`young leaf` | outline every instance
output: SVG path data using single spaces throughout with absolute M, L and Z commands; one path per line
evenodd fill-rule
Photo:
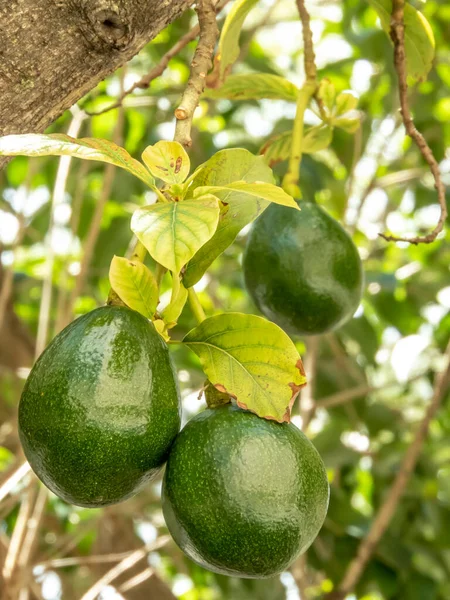
M 358 98 L 352 94 L 348 92 L 342 92 L 337 96 L 336 101 L 336 116 L 340 116 L 352 110 L 356 109 L 358 102 Z
M 260 152 L 264 157 L 268 165 L 272 167 L 278 163 L 287 160 L 290 155 L 292 144 L 292 131 L 288 131 L 286 132 L 275 136 L 270 139 L 261 147 Z
M 261 181 L 269 183 L 274 183 L 274 178 L 271 170 L 260 156 L 255 156 L 246 149 L 238 148 L 222 150 L 213 155 L 210 159 L 198 167 L 193 175 L 191 185 L 188 193 L 192 198 L 192 193 L 197 187 L 211 185 L 226 185 L 238 181 L 245 181 L 251 183 L 257 181 Z
M 147 147 L 142 154 L 142 158 L 145 164 L 154 176 L 162 180 L 167 183 L 176 184 L 183 183 L 190 171 L 190 160 L 182 145 L 177 142 L 167 141 L 158 141 L 155 145 Z
M 190 287 L 196 283 L 215 259 L 233 242 L 241 229 L 253 220 L 268 206 L 268 202 L 234 191 L 226 190 L 215 193 L 226 206 L 226 210 L 222 211 L 216 233 L 205 245 L 201 247 L 188 264 L 182 281 L 186 287 Z M 190 195 L 199 187 L 209 185 L 224 185 L 231 183 L 237 179 L 249 182 L 262 181 L 273 184 L 274 179 L 272 171 L 265 163 L 263 157 L 256 157 L 245 149 L 229 149 L 220 151 L 200 167 L 196 172 L 189 190 Z
M 276 75 L 262 73 L 246 74 L 232 75 L 228 76 L 224 83 L 220 88 L 210 89 L 206 91 L 205 95 L 212 98 L 219 99 L 223 98 L 233 100 L 279 99 L 296 102 L 298 94 L 298 88 L 292 83 L 286 79 Z
M 51 155 L 55 156 L 68 155 L 87 160 L 94 160 L 113 164 L 130 172 L 151 187 L 155 184 L 154 179 L 141 163 L 131 157 L 127 151 L 114 143 L 104 139 L 88 138 L 75 139 L 64 134 L 26 134 L 22 135 L 11 135 L 0 137 L 0 155 L 9 156 L 19 155 L 32 156 L 46 156 Z
M 219 83 L 223 81 L 239 55 L 240 50 L 239 45 L 239 39 L 244 21 L 250 11 L 258 2 L 258 0 L 236 0 L 233 5 L 227 17 L 223 26 L 219 42 L 218 52 L 216 58 L 216 65 L 214 70 L 217 74 Z
M 122 257 L 114 256 L 111 263 L 109 274 L 110 285 L 123 302 L 132 309 L 140 313 L 149 319 L 153 318 L 158 302 L 158 287 L 155 278 L 149 269 L 142 263 L 138 262 L 134 262 Z
M 272 138 L 261 147 L 260 153 L 263 154 L 268 165 L 272 167 L 279 162 L 289 159 L 292 141 L 292 132 L 289 131 Z M 305 133 L 302 145 L 302 152 L 305 154 L 311 154 L 327 148 L 331 144 L 333 136 L 333 127 L 326 124 L 322 124 L 309 128 Z
M 238 405 L 255 413 L 261 417 L 289 422 L 292 405 L 300 389 L 306 382 L 301 360 L 293 343 L 284 331 L 276 325 L 258 316 L 235 313 L 228 313 L 208 318 L 186 335 L 183 342 L 198 355 L 203 368 L 209 380 L 219 391 L 226 392 L 236 398 Z
M 219 217 L 219 201 L 216 196 L 205 194 L 198 198 L 181 202 L 158 203 L 137 210 L 133 215 L 131 223 L 131 229 L 156 261 L 178 276 L 183 266 L 192 258 L 199 248 L 209 240 L 216 230 Z
M 334 84 L 330 80 L 326 79 L 322 79 L 319 86 L 318 90 L 317 95 L 322 101 L 329 113 L 331 111 L 335 103 L 336 95 L 336 90 Z
M 434 35 L 431 27 L 424 15 L 418 11 L 410 4 L 406 2 L 404 12 L 405 34 L 405 48 L 407 68 L 408 74 L 418 80 L 425 79 L 432 66 L 435 50 L 435 44 Z M 368 0 L 369 4 L 374 8 L 378 15 L 382 26 L 385 31 L 389 35 L 391 24 L 392 0 Z
M 173 280 L 171 300 L 169 304 L 162 313 L 163 320 L 167 324 L 167 328 L 171 328 L 175 326 L 188 298 L 188 291 L 181 283 L 179 278 L 177 275 L 173 275 Z
M 194 192 L 194 197 L 224 191 L 232 191 L 237 192 L 259 199 L 300 210 L 298 205 L 293 198 L 289 195 L 281 188 L 272 184 L 258 182 L 252 183 L 248 183 L 244 181 L 237 181 L 223 186 L 204 186 L 197 188 Z
M 360 125 L 360 119 L 357 117 L 353 118 L 339 117 L 332 122 L 336 127 L 340 128 L 349 133 L 355 133 L 359 129 Z

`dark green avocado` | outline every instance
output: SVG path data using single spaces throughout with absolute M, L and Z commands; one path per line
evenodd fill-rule
M 206 410 L 192 419 L 178 436 L 172 448 L 166 468 L 163 484 L 163 512 L 169 530 L 175 541 L 192 560 L 209 570 L 227 575 L 249 578 L 263 578 L 272 576 L 285 570 L 297 556 L 308 548 L 317 535 L 324 521 L 328 507 L 329 489 L 325 468 L 317 450 L 295 425 L 266 420 L 229 404 L 221 407 Z
M 316 335 L 339 327 L 352 317 L 360 302 L 362 294 L 363 278 L 362 264 L 353 241 L 338 222 L 317 205 L 309 202 L 300 202 L 301 211 L 273 204 L 267 208 L 254 224 L 249 236 L 244 256 L 243 265 L 246 288 L 259 309 L 264 315 L 290 333 L 300 335 Z
M 110 306 L 97 309 L 77 319 L 56 336 L 37 361 L 26 382 L 19 406 L 19 434 L 26 457 L 37 475 L 49 489 L 66 501 L 83 507 L 96 507 L 116 503 L 130 497 L 155 476 L 168 457 L 169 450 L 180 428 L 180 404 L 178 387 L 167 346 L 150 322 L 138 313 L 127 308 Z

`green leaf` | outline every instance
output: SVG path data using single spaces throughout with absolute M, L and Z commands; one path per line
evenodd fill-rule
M 244 181 L 237 181 L 235 182 L 221 186 L 210 186 L 200 187 L 195 190 L 194 196 L 209 194 L 224 191 L 232 191 L 237 192 L 259 199 L 300 210 L 298 205 L 293 198 L 289 195 L 281 188 L 273 184 L 256 182 L 254 183 L 248 183 Z
M 351 118 L 339 117 L 332 122 L 337 127 L 349 133 L 355 133 L 359 129 L 360 125 L 360 121 L 359 117 Z
M 318 98 L 320 98 L 325 106 L 330 113 L 334 106 L 336 98 L 336 90 L 334 85 L 331 81 L 327 79 L 323 79 L 320 83 L 317 93 Z
M 233 5 L 227 17 L 223 26 L 219 42 L 215 71 L 218 69 L 218 80 L 223 81 L 234 63 L 240 54 L 239 40 L 243 24 L 249 12 L 258 2 L 258 0 L 236 0 Z
M 292 144 L 292 130 L 278 135 L 270 139 L 261 147 L 260 152 L 264 157 L 268 165 L 272 167 L 278 163 L 287 160 L 290 155 Z
M 333 127 L 325 124 L 312 127 L 308 130 L 305 133 L 302 144 L 302 152 L 305 154 L 311 154 L 327 148 L 331 144 L 333 137 Z
M 206 90 L 205 96 L 217 99 L 244 100 L 275 99 L 279 99 L 296 102 L 298 94 L 298 88 L 292 83 L 286 79 L 276 75 L 260 73 L 245 74 L 233 75 L 228 76 L 223 85 L 219 88 Z
M 123 302 L 132 309 L 140 313 L 149 319 L 153 318 L 158 302 L 158 287 L 155 279 L 152 273 L 143 263 L 131 261 L 122 257 L 114 256 L 111 263 L 109 274 L 110 285 Z
M 142 154 L 142 158 L 145 164 L 154 176 L 162 180 L 167 183 L 176 184 L 183 183 L 190 171 L 190 160 L 182 145 L 177 142 L 167 141 L 158 141 L 155 145 L 147 147 Z
M 340 116 L 352 110 L 356 109 L 358 102 L 358 98 L 351 93 L 347 92 L 342 92 L 337 96 L 336 101 L 336 116 Z
M 11 135 L 0 137 L 0 155 L 9 156 L 21 155 L 28 156 L 46 156 L 50 155 L 57 156 L 68 155 L 87 160 L 93 160 L 113 164 L 130 172 L 151 187 L 155 184 L 154 179 L 141 163 L 131 157 L 125 149 L 108 140 L 93 138 L 73 138 L 64 134 L 26 134 L 24 135 Z
M 290 131 L 276 136 L 268 140 L 260 149 L 260 153 L 264 155 L 267 164 L 271 167 L 278 163 L 289 159 L 292 145 L 292 132 Z M 311 154 L 326 148 L 331 144 L 333 136 L 333 127 L 326 124 L 322 124 L 310 128 L 305 132 L 302 145 L 302 153 L 307 154 Z
M 192 258 L 199 248 L 209 240 L 216 230 L 219 217 L 219 199 L 212 195 L 206 194 L 195 199 L 178 202 L 159 203 L 138 209 L 132 217 L 131 228 L 138 238 L 144 245 L 152 257 L 159 263 L 175 274 L 179 274 L 183 266 Z
M 266 201 L 226 189 L 215 193 L 226 206 L 220 217 L 218 228 L 214 235 L 195 255 L 187 265 L 183 280 L 185 286 L 190 287 L 197 282 L 215 259 L 233 242 L 241 229 L 246 225 L 251 222 L 270 204 Z M 256 157 L 245 149 L 228 149 L 217 153 L 197 170 L 189 192 L 190 194 L 199 187 L 209 185 L 225 185 L 233 182 L 236 178 L 247 182 L 262 181 L 273 184 L 274 178 L 271 170 L 265 163 L 263 157 Z
M 300 389 L 306 382 L 300 357 L 293 343 L 284 331 L 276 325 L 258 316 L 235 313 L 228 313 L 208 318 L 186 335 L 183 342 L 198 355 L 204 371 L 211 382 L 219 391 L 226 392 L 236 398 L 238 405 L 255 413 L 261 417 L 289 422 L 292 405 Z
M 418 11 L 410 4 L 406 3 L 404 12 L 405 34 L 405 48 L 407 68 L 408 75 L 420 80 L 425 79 L 432 66 L 435 52 L 435 44 L 434 35 L 431 27 L 424 15 Z M 380 19 L 383 28 L 389 36 L 391 24 L 392 0 L 367 0 L 377 13 Z
M 169 304 L 162 313 L 163 319 L 169 329 L 175 326 L 188 298 L 188 291 L 181 283 L 179 278 L 177 275 L 173 275 L 173 279 L 171 300 Z

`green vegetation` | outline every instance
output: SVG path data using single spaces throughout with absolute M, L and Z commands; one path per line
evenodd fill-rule
M 80 506 L 93 507 L 107 505 L 127 499 L 155 476 L 167 458 L 170 447 L 180 427 L 180 411 L 178 389 L 167 347 L 152 325 L 139 314 L 125 307 L 105 307 L 97 309 L 74 321 L 55 338 L 36 363 L 26 383 L 19 407 L 19 434 L 26 456 L 37 475 L 49 488 L 66 501 Z
M 248 239 L 243 262 L 246 288 L 262 313 L 290 333 L 297 335 L 317 335 L 341 326 L 352 317 L 361 300 L 363 279 L 362 266 L 356 247 L 342 226 L 317 205 L 309 202 L 300 202 L 301 213 L 290 211 L 278 206 L 269 207 L 253 226 Z
M 294 559 L 308 548 L 321 528 L 327 511 L 329 490 L 325 469 L 319 454 L 309 440 L 293 424 L 280 424 L 263 419 L 229 405 L 203 411 L 189 422 L 175 441 L 166 468 L 163 486 L 163 511 L 170 532 L 179 546 L 198 564 L 219 573 L 250 578 L 270 577 L 287 569 Z

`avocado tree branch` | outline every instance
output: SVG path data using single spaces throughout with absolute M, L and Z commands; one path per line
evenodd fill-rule
M 0 63 L 0 135 L 15 134 L 44 131 L 58 116 L 68 109 L 107 76 L 126 63 L 162 30 L 190 6 L 193 0 L 175 0 L 162 2 L 158 0 L 67 0 L 63 1 L 47 0 L 15 0 L 0 3 L 0 18 L 2 34 L 2 59 Z M 1 157 L 0 168 L 11 159 Z
M 153 80 L 162 75 L 168 66 L 171 60 L 183 50 L 189 43 L 197 38 L 200 32 L 200 25 L 198 24 L 183 36 L 163 55 L 158 64 L 154 66 L 151 70 L 140 79 L 119 95 L 118 99 L 114 103 L 99 111 L 95 112 L 85 111 L 90 116 L 97 116 L 118 108 L 122 105 L 126 97 L 138 89 L 148 89 Z M 230 0 L 219 0 L 214 7 L 217 15 Z
M 411 237 L 400 237 L 381 233 L 378 235 L 388 241 L 404 241 L 412 244 L 429 243 L 433 242 L 442 230 L 448 214 L 445 195 L 445 187 L 440 174 L 438 163 L 424 137 L 418 130 L 414 124 L 408 101 L 407 75 L 405 45 L 405 31 L 404 16 L 405 0 L 393 0 L 393 4 L 390 35 L 394 45 L 394 64 L 399 83 L 400 110 L 407 135 L 411 137 L 429 166 L 434 178 L 440 207 L 440 216 L 434 229 L 428 235 Z
M 445 352 L 446 368 L 436 375 L 432 399 L 419 426 L 412 442 L 406 452 L 395 479 L 384 502 L 378 511 L 367 536 L 363 540 L 358 549 L 356 557 L 350 564 L 341 582 L 337 591 L 327 596 L 327 600 L 343 600 L 354 588 L 361 576 L 376 547 L 389 525 L 394 515 L 398 505 L 416 465 L 428 432 L 431 421 L 435 416 L 449 388 L 450 366 L 450 341 Z
M 192 145 L 191 132 L 193 118 L 196 107 L 197 108 L 200 97 L 204 90 L 206 83 L 206 77 L 211 67 L 215 46 L 219 33 L 216 20 L 216 14 L 212 0 L 198 0 L 196 10 L 199 19 L 200 35 L 199 41 L 192 60 L 190 76 L 179 106 L 175 111 L 176 122 L 176 126 L 174 139 L 187 148 Z

